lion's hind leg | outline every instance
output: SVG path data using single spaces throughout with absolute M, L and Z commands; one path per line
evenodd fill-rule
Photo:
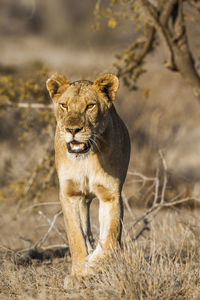
M 83 198 L 81 202 L 80 200 L 79 207 L 79 209 L 81 221 L 83 233 L 85 238 L 86 245 L 88 254 L 89 254 L 93 251 L 94 243 L 93 235 L 91 230 L 90 217 L 90 205 L 92 201 L 93 198 L 89 198 L 89 197 L 87 198 Z

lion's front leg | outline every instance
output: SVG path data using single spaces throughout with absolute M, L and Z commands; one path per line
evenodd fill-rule
M 72 275 L 74 275 L 79 274 L 79 275 L 83 274 L 84 268 L 85 259 L 88 254 L 87 252 L 86 245 L 85 237 L 82 229 L 79 211 L 79 203 L 80 199 L 70 197 L 70 198 L 65 197 L 67 198 L 63 199 L 61 199 L 62 207 L 67 235 L 72 261 Z
M 99 241 L 97 246 L 93 253 L 88 257 L 88 261 L 86 267 L 86 273 L 90 273 L 92 268 L 96 269 L 99 261 L 100 260 L 112 249 L 119 247 L 120 243 L 121 235 L 121 227 L 123 215 L 123 209 L 122 200 L 118 192 L 111 192 L 102 186 L 98 186 L 97 191 L 100 203 L 99 212 L 99 218 L 100 228 Z
M 63 183 L 65 184 L 60 185 L 60 197 L 64 218 L 66 229 L 69 245 L 72 261 L 72 275 L 84 275 L 84 268 L 85 260 L 88 254 L 86 243 L 86 237 L 84 231 L 84 226 L 82 223 L 83 217 L 80 213 L 80 209 L 81 203 L 85 201 L 85 197 L 78 191 L 73 188 L 73 184 L 70 180 Z

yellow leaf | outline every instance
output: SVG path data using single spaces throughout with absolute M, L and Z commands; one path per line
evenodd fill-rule
M 150 88 L 146 88 L 143 90 L 143 94 L 147 99 L 149 97 L 151 90 Z
M 117 24 L 116 20 L 114 18 L 110 18 L 108 22 L 108 26 L 111 28 L 115 28 Z
M 112 0 L 110 1 L 111 5 L 115 5 L 117 1 L 116 0 Z

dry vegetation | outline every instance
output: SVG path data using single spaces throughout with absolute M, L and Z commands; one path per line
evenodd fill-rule
M 34 260 L 30 266 L 18 265 L 13 262 L 13 255 L 8 251 L 1 252 L 1 281 L 0 285 L 1 295 L 1 299 L 109 299 L 199 299 L 200 295 L 199 248 L 199 217 L 194 215 L 190 217 L 187 211 L 182 211 L 176 210 L 163 212 L 158 219 L 153 221 L 149 233 L 135 242 L 131 240 L 131 234 L 124 233 L 123 242 L 123 250 L 113 253 L 104 264 L 103 272 L 91 278 L 85 279 L 70 290 L 64 291 L 63 286 L 63 279 L 69 271 L 69 264 L 70 260 L 68 256 L 64 258 L 41 261 Z

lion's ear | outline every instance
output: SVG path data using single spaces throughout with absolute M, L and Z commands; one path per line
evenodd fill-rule
M 60 95 L 68 88 L 69 84 L 66 78 L 62 75 L 60 75 L 56 73 L 49 78 L 46 83 L 47 89 L 49 92 L 51 98 L 54 99 L 54 97 Z
M 100 76 L 94 83 L 94 85 L 97 89 L 98 90 L 107 96 L 110 101 L 113 101 L 115 98 L 115 96 L 119 86 L 119 81 L 117 77 L 115 75 L 111 74 L 107 74 Z

